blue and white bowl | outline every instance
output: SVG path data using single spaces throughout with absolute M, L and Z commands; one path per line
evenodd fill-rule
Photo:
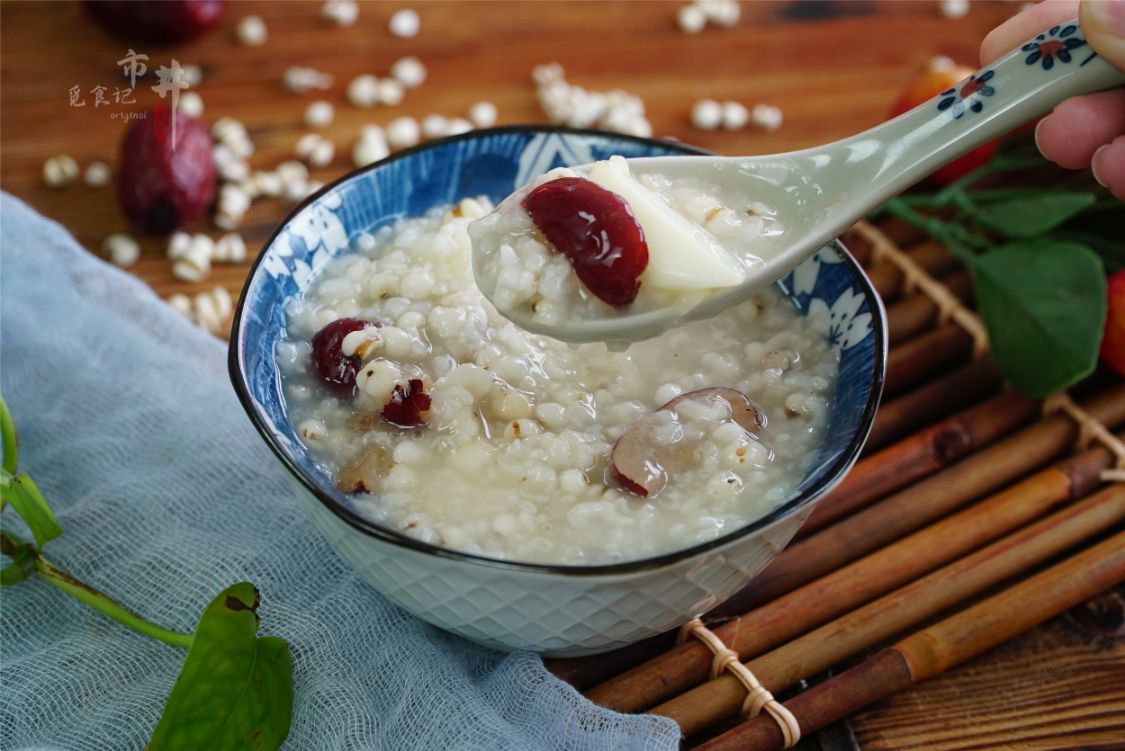
M 679 144 L 591 131 L 531 126 L 479 131 L 423 145 L 346 176 L 305 201 L 280 226 L 254 264 L 236 311 L 228 365 L 235 389 L 258 432 L 295 478 L 299 494 L 317 527 L 358 573 L 392 601 L 427 621 L 481 643 L 503 649 L 525 649 L 557 655 L 591 654 L 619 647 L 674 628 L 727 599 L 757 573 L 787 544 L 821 497 L 838 484 L 858 456 L 870 428 L 882 389 L 887 342 L 882 304 L 863 272 L 838 241 L 828 245 L 778 284 L 802 311 L 828 309 L 832 336 L 842 349 L 838 386 L 820 455 L 789 499 L 755 523 L 707 543 L 652 558 L 599 566 L 540 565 L 498 560 L 436 547 L 377 525 L 358 514 L 351 499 L 318 471 L 312 458 L 296 437 L 283 398 L 274 348 L 285 332 L 285 303 L 305 290 L 316 272 L 331 256 L 348 251 L 350 239 L 439 205 L 482 194 L 496 202 L 551 167 L 587 163 L 617 154 L 632 157 L 699 153 Z

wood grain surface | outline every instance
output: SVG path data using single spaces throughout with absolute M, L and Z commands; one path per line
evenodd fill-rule
M 536 64 L 559 61 L 571 82 L 597 91 L 620 87 L 643 97 L 656 135 L 674 137 L 728 154 L 768 153 L 810 146 L 843 137 L 880 123 L 904 82 L 935 53 L 973 65 L 983 33 L 1014 12 L 1013 3 L 974 3 L 967 18 L 942 19 L 936 2 L 799 2 L 743 3 L 743 18 L 735 29 L 709 28 L 691 37 L 675 27 L 675 2 L 415 2 L 423 28 L 414 40 L 390 36 L 386 22 L 399 4 L 362 2 L 359 21 L 352 28 L 335 28 L 319 16 L 320 2 L 230 3 L 221 28 L 189 44 L 161 48 L 121 42 L 90 21 L 78 2 L 31 3 L 6 1 L 0 4 L 0 186 L 66 225 L 87 248 L 97 250 L 106 234 L 127 229 L 111 188 L 94 189 L 80 183 L 62 191 L 46 187 L 41 176 L 44 159 L 59 153 L 71 154 L 82 166 L 95 157 L 114 164 L 123 129 L 122 113 L 138 113 L 161 100 L 148 87 L 156 82 L 152 70 L 136 90 L 136 105 L 70 107 L 67 91 L 126 85 L 117 64 L 130 46 L 149 57 L 150 69 L 171 59 L 202 66 L 205 121 L 228 115 L 246 123 L 256 148 L 251 166 L 268 169 L 293 156 L 294 145 L 306 131 L 302 115 L 309 101 L 323 97 L 336 105 L 336 122 L 322 131 L 338 147 L 332 166 L 312 172 L 316 180 L 334 180 L 351 169 L 350 151 L 363 123 L 384 124 L 403 114 L 461 116 L 476 101 L 486 99 L 497 104 L 501 124 L 543 122 L 529 74 Z M 348 105 L 343 90 L 358 73 L 387 74 L 394 61 L 407 54 L 418 55 L 429 68 L 429 80 L 397 106 L 363 110 Z M 700 132 L 688 122 L 692 102 L 701 97 L 773 104 L 783 109 L 786 122 L 779 131 Z M 216 266 L 208 281 L 194 286 L 173 278 L 160 238 L 147 238 L 141 261 L 131 270 L 163 296 L 224 285 L 233 293 L 241 288 L 246 266 Z M 287 213 L 282 203 L 268 198 L 254 204 L 241 231 L 253 253 Z M 332 91 L 296 96 L 281 86 L 284 69 L 297 63 L 333 74 L 336 84 Z M 233 30 L 238 19 L 253 12 L 265 19 L 271 37 L 262 47 L 239 47 Z
M 557 61 L 565 66 L 569 82 L 596 90 L 622 88 L 643 97 L 655 132 L 728 154 L 760 154 L 810 146 L 843 137 L 881 122 L 904 83 L 936 53 L 973 66 L 982 35 L 1016 11 L 1016 3 L 976 1 L 964 19 L 943 19 L 937 2 L 743 2 L 741 22 L 733 29 L 709 28 L 692 37 L 676 30 L 674 2 L 413 2 L 423 21 L 419 36 L 406 41 L 387 32 L 387 18 L 406 3 L 361 3 L 359 23 L 348 29 L 334 28 L 320 17 L 320 2 L 230 3 L 222 27 L 199 40 L 172 48 L 130 46 L 91 23 L 78 2 L 30 3 L 0 2 L 0 186 L 66 226 L 84 246 L 96 250 L 107 233 L 127 230 L 111 188 L 94 189 L 81 183 L 59 191 L 44 186 L 41 175 L 45 158 L 67 152 L 83 166 L 95 158 L 115 164 L 126 113 L 138 113 L 157 102 L 152 73 L 137 89 L 135 105 L 69 107 L 68 90 L 123 86 L 122 72 L 115 63 L 130 47 L 149 55 L 151 68 L 172 60 L 202 66 L 206 122 L 227 115 L 245 122 L 256 147 L 251 166 L 264 170 L 293 157 L 294 144 L 307 130 L 301 119 L 307 102 L 323 97 L 336 105 L 336 122 L 322 131 L 338 147 L 332 166 L 312 173 L 319 181 L 336 179 L 351 169 L 350 150 L 364 123 L 384 124 L 403 114 L 463 116 L 472 103 L 484 99 L 497 104 L 501 124 L 543 122 L 529 74 L 535 64 Z M 864 749 L 999 749 L 1101 746 L 1125 739 L 1125 648 L 1120 635 L 1097 635 L 1073 618 L 1057 620 L 942 677 L 853 717 L 855 737 Z M 429 68 L 429 80 L 396 107 L 359 110 L 347 104 L 343 88 L 358 73 L 386 75 L 396 58 L 417 54 Z M 779 131 L 700 132 L 689 124 L 690 105 L 700 97 L 773 104 L 783 109 L 786 122 Z M 217 266 L 207 281 L 192 285 L 173 278 L 161 238 L 144 238 L 142 260 L 130 270 L 162 296 L 223 286 L 237 294 L 249 265 Z M 283 203 L 266 198 L 254 204 L 242 229 L 252 256 L 288 211 Z M 296 96 L 285 91 L 280 80 L 289 65 L 307 65 L 334 75 L 332 91 Z M 263 16 L 271 36 L 262 48 L 240 47 L 233 38 L 236 20 L 252 13 Z

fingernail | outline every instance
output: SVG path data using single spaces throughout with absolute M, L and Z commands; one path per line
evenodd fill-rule
M 1038 121 L 1034 129 L 1034 141 L 1037 148 L 1045 158 L 1049 159 L 1041 144 L 1040 138 L 1041 130 L 1048 116 L 1044 116 Z
M 1096 168 L 1099 156 L 1102 152 L 1109 148 L 1109 143 L 1098 148 L 1094 153 L 1091 160 L 1091 171 L 1095 180 L 1103 187 L 1109 187 L 1105 180 L 1104 180 L 1098 175 L 1097 166 Z

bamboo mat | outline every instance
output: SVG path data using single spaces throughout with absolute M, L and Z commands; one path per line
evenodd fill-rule
M 832 720 L 854 710 L 876 715 L 887 701 L 902 703 L 927 688 L 910 686 L 1034 627 L 1104 590 L 1109 590 L 1093 608 L 1110 627 L 1099 658 L 1082 662 L 1087 680 L 1063 680 L 1073 692 L 1051 691 L 1045 675 L 1043 693 L 1024 709 L 1033 713 L 1065 712 L 1036 722 L 1013 720 L 1005 708 L 996 722 L 986 714 L 991 697 L 966 698 L 948 711 L 973 713 L 985 734 L 1006 747 L 1059 748 L 1051 740 L 1062 726 L 1092 747 L 1115 747 L 1125 736 L 1125 650 L 1120 639 L 1125 608 L 1125 484 L 1108 480 L 1122 459 L 1088 435 L 1071 416 L 1007 390 L 970 313 L 971 283 L 967 272 L 938 245 L 893 219 L 873 225 L 861 223 L 843 238 L 886 304 L 891 342 L 884 399 L 861 461 L 834 492 L 823 499 L 790 546 L 742 591 L 701 619 L 785 705 L 801 708 L 807 718 Z M 602 656 L 547 662 L 550 669 L 600 704 L 622 711 L 651 711 L 674 718 L 686 732 L 685 748 L 782 748 L 779 723 L 764 715 L 747 724 L 737 714 L 748 691 L 728 670 L 711 679 L 712 651 L 694 637 L 679 644 L 672 633 Z M 1074 402 L 1115 433 L 1125 427 L 1125 385 L 1113 374 L 1098 372 L 1069 391 Z M 942 733 L 942 707 L 927 702 L 910 740 L 925 749 L 966 748 L 963 719 L 955 733 Z M 798 748 L 856 748 L 858 744 L 846 723 Z M 937 655 L 931 659 L 908 651 L 923 643 Z M 904 637 L 905 652 L 883 649 Z M 953 644 L 935 643 L 931 627 Z

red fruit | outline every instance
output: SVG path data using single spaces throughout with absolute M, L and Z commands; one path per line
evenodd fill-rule
M 185 41 L 196 37 L 215 26 L 222 17 L 224 6 L 223 0 L 86 0 L 86 7 L 91 16 L 107 29 L 125 38 L 152 44 L 163 44 Z
M 1108 309 L 1100 353 L 1102 360 L 1121 376 L 1125 377 L 1125 270 L 1120 270 L 1108 276 Z
M 610 305 L 619 307 L 633 303 L 639 289 L 639 277 L 648 265 L 648 250 L 642 229 L 624 199 L 588 180 L 580 178 L 560 178 L 543 184 L 530 191 L 522 203 L 535 224 L 554 247 L 568 257 L 583 284 L 597 297 Z
M 342 351 L 342 340 L 350 333 L 371 326 L 372 322 L 351 318 L 343 318 L 332 322 L 321 329 L 312 339 L 311 363 L 314 370 L 328 388 L 342 395 L 350 395 L 355 385 L 356 374 L 361 362 L 360 358 L 355 356 L 345 356 Z
M 175 139 L 173 143 L 171 110 L 159 104 L 130 127 L 123 140 L 117 178 L 117 193 L 123 212 L 141 231 L 163 234 L 192 224 L 202 217 L 214 198 L 216 171 L 212 157 L 212 142 L 206 127 L 195 119 L 180 113 L 175 113 Z
M 382 413 L 383 417 L 390 422 L 402 427 L 413 427 L 424 423 L 423 413 L 428 411 L 431 406 L 431 397 L 424 393 L 424 385 L 421 379 L 411 379 L 405 389 L 400 385 L 396 385 L 391 396 Z
M 655 441 L 653 435 L 655 429 L 663 422 L 659 413 L 675 409 L 676 405 L 687 400 L 720 400 L 726 403 L 730 421 L 737 423 L 748 433 L 757 433 L 764 424 L 764 416 L 758 407 L 742 392 L 728 388 L 708 388 L 687 393 L 673 399 L 654 412 L 638 417 L 616 441 L 611 454 L 611 474 L 625 489 L 642 497 L 652 497 L 666 486 L 671 476 L 688 468 L 694 459 L 696 445 L 685 441 L 669 444 Z
M 891 117 L 895 117 L 924 103 L 946 90 L 952 88 L 975 72 L 974 69 L 959 65 L 949 67 L 935 66 L 931 65 L 909 83 L 896 101 L 890 112 Z M 991 141 L 949 163 L 932 174 L 927 180 L 940 185 L 946 185 L 982 165 L 989 159 L 997 147 L 999 141 Z

